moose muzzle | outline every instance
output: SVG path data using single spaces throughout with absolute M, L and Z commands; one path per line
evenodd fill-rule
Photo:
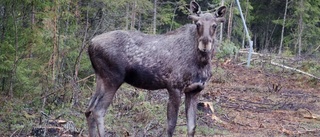
M 207 52 L 211 51 L 213 43 L 212 45 L 212 39 L 208 38 L 202 38 L 204 39 L 199 39 L 198 48 L 199 50 L 203 52 Z

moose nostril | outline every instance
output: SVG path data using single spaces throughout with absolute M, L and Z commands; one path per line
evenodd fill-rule
M 204 38 L 206 39 L 202 39 L 202 42 L 205 44 L 211 43 L 213 41 L 210 39 Z

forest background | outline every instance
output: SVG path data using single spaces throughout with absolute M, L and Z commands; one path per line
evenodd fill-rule
M 78 128 L 85 128 L 85 120 L 82 114 L 91 95 L 94 91 L 94 73 L 87 55 L 87 47 L 90 39 L 99 34 L 114 30 L 136 30 L 151 34 L 162 34 L 175 29 L 191 21 L 187 19 L 188 13 L 187 9 L 190 0 L 0 0 L 0 108 L 0 134 L 9 135 L 16 131 L 30 131 L 36 125 L 42 125 L 38 118 L 44 115 L 73 114 L 67 117 L 73 120 Z M 303 66 L 305 71 L 319 76 L 320 68 L 319 62 L 320 54 L 320 0 L 242 0 L 241 5 L 253 44 L 255 52 L 304 60 L 305 59 L 311 60 Z M 226 21 L 223 25 L 221 46 L 216 58 L 221 59 L 231 58 L 241 49 L 248 48 L 243 26 L 235 0 L 223 0 L 227 7 Z M 203 10 L 213 9 L 221 5 L 221 0 L 197 0 Z M 221 30 L 217 30 L 217 35 L 219 40 Z

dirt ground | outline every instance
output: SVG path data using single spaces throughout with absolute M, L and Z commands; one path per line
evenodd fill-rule
M 306 76 L 292 72 L 284 70 L 273 71 L 273 69 L 269 69 L 262 67 L 258 68 L 248 68 L 236 65 L 228 64 L 220 66 L 224 73 L 214 73 L 212 81 L 204 92 L 201 99 L 203 102 L 213 100 L 213 114 L 200 115 L 206 120 L 198 121 L 199 125 L 206 125 L 210 127 L 220 129 L 219 133 L 212 136 L 250 136 L 254 137 L 259 136 L 308 136 L 320 136 L 320 81 L 313 80 Z
M 304 75 L 272 66 L 263 66 L 247 68 L 245 66 L 228 63 L 222 63 L 213 67 L 213 76 L 204 91 L 202 91 L 199 99 L 196 135 L 198 137 L 208 136 L 213 137 L 223 136 L 224 137 L 272 137 L 285 136 L 320 137 L 320 81 L 316 80 Z M 117 93 L 112 105 L 109 108 L 105 120 L 108 136 L 117 137 L 125 137 L 129 136 L 136 137 L 161 137 L 166 135 L 166 105 L 168 97 L 166 91 L 148 91 L 134 88 L 124 84 Z M 53 121 L 48 120 L 47 124 L 54 128 L 47 129 L 47 136 L 52 129 L 53 136 L 62 136 L 62 134 L 69 133 L 64 136 L 88 136 L 87 128 L 82 110 L 86 107 L 85 103 L 79 110 L 75 109 L 68 110 L 62 119 L 66 120 L 60 127 L 58 121 Z M 178 122 L 174 136 L 186 136 L 186 122 L 184 109 L 184 105 L 182 102 L 179 114 Z M 42 136 L 44 133 L 43 128 L 33 128 L 32 131 L 27 130 L 24 134 L 35 136 Z M 82 100 L 82 102 L 88 102 L 89 96 L 86 100 Z M 66 126 L 70 123 L 68 129 Z M 39 127 L 35 124 L 34 127 Z M 15 132 L 10 135 L 15 135 Z

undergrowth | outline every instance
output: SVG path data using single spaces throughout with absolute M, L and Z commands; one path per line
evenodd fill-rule
M 45 104 L 42 95 L 32 95 L 26 94 L 10 99 L 4 96 L 0 96 L 0 136 L 9 136 L 13 135 L 20 136 L 29 136 L 33 128 L 48 125 L 49 119 L 60 119 L 73 122 L 78 133 L 82 135 L 88 135 L 87 130 L 86 119 L 84 113 L 92 93 L 95 89 L 93 85 L 90 85 L 90 88 L 82 88 L 78 105 L 74 107 L 70 101 L 72 88 L 67 88 L 65 92 L 68 92 L 67 97 L 63 98 L 64 92 L 58 92 L 47 97 Z M 166 136 L 167 121 L 166 114 L 168 96 L 166 90 L 149 91 L 135 88 L 124 83 L 117 92 L 112 104 L 110 106 L 105 117 L 105 126 L 109 136 Z M 243 73 L 263 72 L 263 74 L 266 78 L 261 81 L 262 85 L 243 86 L 237 85 L 233 87 L 228 87 L 242 92 L 248 89 L 248 92 L 257 91 L 256 93 L 262 93 L 267 91 L 264 84 L 284 83 L 283 79 L 288 79 L 300 81 L 302 85 L 304 80 L 308 80 L 310 85 L 317 86 L 319 81 L 314 79 L 306 79 L 306 76 L 289 70 L 274 66 L 267 62 L 255 62 L 249 69 L 245 69 Z M 223 62 L 218 61 L 217 65 L 213 65 L 212 76 L 213 87 L 208 88 L 208 92 L 221 90 L 214 85 L 216 84 L 226 84 L 234 82 L 238 76 L 222 67 Z M 202 136 L 225 135 L 230 134 L 225 130 L 218 127 L 219 123 L 207 123 L 209 117 L 199 111 L 198 124 L 196 134 Z M 304 71 L 320 77 L 320 64 L 318 60 L 311 59 L 298 62 L 294 62 L 286 60 L 279 62 Z M 175 136 L 185 136 L 187 131 L 186 121 L 184 109 L 184 97 L 183 99 L 180 108 L 177 126 L 175 132 Z M 215 114 L 222 117 L 226 112 L 219 106 L 213 102 L 217 101 L 212 98 L 206 100 L 214 103 Z M 275 78 L 279 81 L 275 81 L 270 78 Z M 245 79 L 240 79 L 239 83 Z

